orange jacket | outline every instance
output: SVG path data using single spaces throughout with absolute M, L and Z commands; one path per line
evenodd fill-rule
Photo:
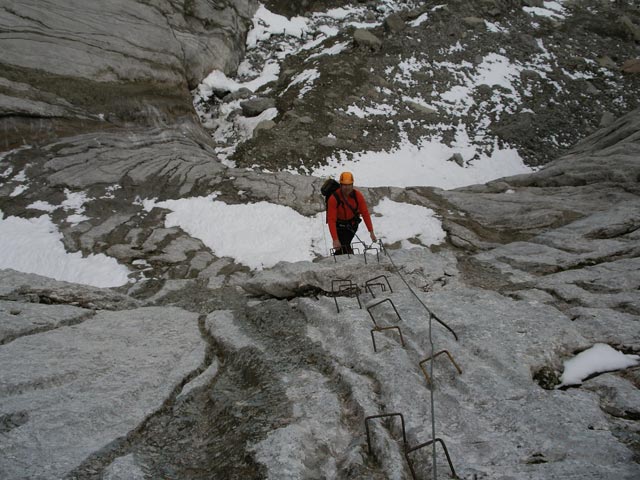
M 341 189 L 339 188 L 335 193 L 329 197 L 327 209 L 327 221 L 333 241 L 338 239 L 336 223 L 339 220 L 349 220 L 356 216 L 354 211 L 357 211 L 362 217 L 369 232 L 373 231 L 373 227 L 364 196 L 358 190 L 354 189 L 351 195 L 346 200 Z M 336 199 L 336 194 L 340 199 L 340 205 Z M 347 206 L 347 202 L 351 207 Z

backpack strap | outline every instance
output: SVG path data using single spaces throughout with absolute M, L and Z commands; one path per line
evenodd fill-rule
M 357 195 L 355 194 L 355 190 L 354 190 L 351 195 L 355 200 L 356 204 L 356 208 L 355 209 L 350 205 L 348 201 L 347 202 L 343 202 L 338 194 L 338 191 L 334 192 L 334 197 L 336 198 L 337 206 L 338 208 L 341 204 L 345 203 L 350 209 L 353 213 L 355 217 L 359 216 L 358 208 L 359 206 Z

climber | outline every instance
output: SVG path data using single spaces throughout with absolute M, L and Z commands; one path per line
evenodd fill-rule
M 339 178 L 340 187 L 329 197 L 327 207 L 327 221 L 333 241 L 333 246 L 336 255 L 348 253 L 353 254 L 351 243 L 355 235 L 362 217 L 369 232 L 372 243 L 376 241 L 371 219 L 366 202 L 362 193 L 353 187 L 354 179 L 352 173 L 348 172 L 343 172 Z

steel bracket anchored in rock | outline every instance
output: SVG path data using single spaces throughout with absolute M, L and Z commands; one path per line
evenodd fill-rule
M 405 345 L 400 327 L 396 326 L 388 326 L 386 327 L 376 327 L 371 330 L 371 335 L 374 348 L 374 352 L 377 352 L 377 349 L 375 339 L 374 332 L 379 332 L 387 330 L 396 329 L 398 330 L 403 348 Z
M 380 286 L 383 293 L 386 289 L 384 283 L 374 281 L 384 278 L 388 287 L 390 292 L 393 293 L 393 291 L 386 275 L 381 275 L 368 280 L 364 284 L 365 293 L 367 290 L 375 299 L 375 295 L 372 288 L 374 286 Z
M 333 296 L 337 311 L 338 314 L 340 311 L 337 300 L 337 296 L 341 294 L 348 295 L 355 294 L 358 302 L 359 308 L 362 309 L 362 305 L 359 297 L 360 291 L 360 287 L 355 283 L 351 280 L 345 279 L 333 279 L 332 282 L 332 296 Z M 336 288 L 336 283 L 337 285 L 337 291 Z
M 367 311 L 369 314 L 374 324 L 374 327 L 371 331 L 371 336 L 374 348 L 374 352 L 377 352 L 377 348 L 375 340 L 374 332 L 379 332 L 393 329 L 397 329 L 399 333 L 402 345 L 404 348 L 405 344 L 401 330 L 399 326 L 388 326 L 382 327 L 378 325 L 371 311 L 374 308 L 385 302 L 389 302 L 392 306 L 398 318 L 398 320 L 402 321 L 399 313 L 394 304 L 390 299 L 386 298 L 377 302 L 374 304 L 367 307 Z
M 393 308 L 399 320 L 402 322 L 402 320 L 400 315 L 392 300 L 388 298 L 381 300 L 367 307 L 367 311 L 369 314 L 375 326 L 378 327 L 378 326 L 377 322 L 376 322 L 371 310 L 385 302 L 389 302 Z
M 379 250 L 378 248 L 374 247 L 374 243 L 369 246 L 364 246 L 363 254 L 365 262 L 365 264 L 368 264 L 367 255 L 367 251 L 374 251 L 376 255 L 377 263 L 380 263 Z
M 395 417 L 396 416 L 400 417 L 402 427 L 403 441 L 404 443 L 403 448 L 406 452 L 407 446 L 407 441 L 405 425 L 404 418 L 401 413 L 391 413 L 387 414 L 381 414 L 377 415 L 369 416 L 365 418 L 365 426 L 367 438 L 368 450 L 369 454 L 373 454 L 371 443 L 369 425 L 369 421 L 374 419 L 381 418 Z
M 415 447 L 409 449 L 405 448 L 405 457 L 410 469 L 413 479 L 416 480 L 417 478 L 412 464 L 409 457 L 409 454 L 417 450 L 438 442 L 440 443 L 445 453 L 453 478 L 457 479 L 459 478 L 455 472 L 453 465 L 451 461 L 449 453 L 443 440 L 439 438 L 434 439 L 436 440 L 430 440 L 426 442 Z
M 352 253 L 346 252 L 347 258 L 350 258 L 352 254 L 360 254 L 359 248 L 352 246 L 356 243 L 363 243 L 361 242 L 355 242 L 351 245 L 352 251 Z M 333 255 L 334 263 L 337 263 L 337 258 L 336 251 L 341 249 L 342 247 L 340 249 L 330 248 L 329 252 L 332 257 Z
M 423 364 L 432 359 L 434 359 L 439 355 L 445 353 L 448 357 L 457 370 L 459 374 L 462 374 L 462 370 L 455 361 L 453 357 L 448 350 L 441 350 L 434 355 L 430 356 L 419 362 L 419 365 L 422 370 L 428 385 L 431 386 L 431 380 Z
M 360 254 L 360 249 L 354 245 L 358 244 L 362 245 L 364 259 L 366 264 L 368 264 L 367 253 L 369 251 L 375 252 L 376 256 L 377 262 L 380 263 L 380 259 L 379 254 L 380 250 L 373 243 L 368 246 L 363 242 L 359 241 L 351 243 L 352 253 L 347 253 L 347 258 L 350 258 L 352 254 Z M 335 263 L 337 263 L 337 258 L 336 251 L 341 249 L 330 248 L 330 255 L 332 255 Z

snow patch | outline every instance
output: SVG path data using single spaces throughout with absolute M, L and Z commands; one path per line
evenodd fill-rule
M 5 218 L 0 211 L 0 250 L 4 253 L 0 257 L 0 268 L 9 268 L 27 273 L 32 273 L 49 277 L 59 280 L 99 287 L 116 287 L 127 283 L 129 271 L 125 266 L 119 264 L 115 259 L 102 254 L 91 254 L 84 258 L 81 252 L 68 253 L 64 247 L 62 235 L 48 215 L 27 219 L 12 216 Z
M 627 355 L 614 349 L 610 346 L 605 344 L 597 343 L 593 347 L 578 354 L 574 358 L 564 362 L 564 372 L 560 378 L 561 383 L 559 387 L 563 386 L 578 385 L 582 384 L 583 380 L 593 374 L 623 369 L 640 364 L 640 355 Z

